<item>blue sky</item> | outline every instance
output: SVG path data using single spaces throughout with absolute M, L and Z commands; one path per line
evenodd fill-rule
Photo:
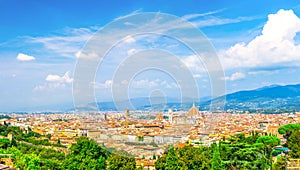
M 74 71 L 80 52 L 86 43 L 96 32 L 107 24 L 120 18 L 132 14 L 140 14 L 146 12 L 157 12 L 171 14 L 186 19 L 203 32 L 213 45 L 223 67 L 225 76 L 220 78 L 226 81 L 226 93 L 247 89 L 253 89 L 274 84 L 293 84 L 300 83 L 299 73 L 300 57 L 300 2 L 295 0 L 284 1 L 278 0 L 215 1 L 174 1 L 170 2 L 162 1 L 145 1 L 141 0 L 133 1 L 116 0 L 112 1 L 74 1 L 68 0 L 40 1 L 0 0 L 0 86 L 0 111 L 42 110 L 56 108 L 60 105 L 72 106 L 72 87 Z M 162 38 L 152 37 L 156 41 L 150 42 L 151 36 L 145 39 L 131 40 L 132 45 L 121 44 L 115 47 L 111 52 L 108 57 L 99 68 L 94 82 L 97 101 L 106 101 L 111 100 L 111 93 L 112 77 L 117 67 L 124 58 L 140 49 L 147 49 L 149 41 L 152 46 L 167 50 L 167 46 L 176 43 Z M 169 97 L 176 97 L 180 96 L 176 82 L 171 78 L 156 71 L 150 72 L 146 70 L 144 74 L 138 74 L 131 82 L 129 97 L 140 97 L 151 96 L 153 92 L 159 91 Z M 211 86 L 210 79 L 201 62 L 197 61 L 184 47 L 179 46 L 171 50 L 182 57 L 182 61 L 189 68 L 197 83 L 201 97 L 210 96 Z

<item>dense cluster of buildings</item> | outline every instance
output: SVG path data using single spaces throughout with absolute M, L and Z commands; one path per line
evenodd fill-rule
M 166 112 L 146 112 L 138 111 L 112 112 L 69 114 L 11 114 L 13 118 L 8 120 L 2 119 L 2 123 L 5 121 L 11 125 L 20 127 L 26 131 L 30 128 L 33 131 L 44 135 L 51 134 L 50 142 L 55 143 L 59 141 L 62 144 L 68 146 L 76 142 L 76 139 L 81 136 L 87 136 L 107 148 L 114 148 L 124 150 L 131 154 L 136 156 L 138 164 L 146 164 L 150 167 L 155 164 L 149 160 L 159 157 L 169 145 L 188 143 L 195 146 L 204 145 L 208 145 L 221 139 L 230 137 L 235 134 L 242 133 L 249 135 L 254 132 L 273 134 L 281 137 L 277 130 L 281 126 L 290 123 L 300 123 L 300 113 L 272 114 L 261 114 L 257 113 L 253 114 L 246 113 L 240 114 L 200 112 L 194 104 L 188 112 L 181 111 L 173 112 L 171 108 Z M 148 162 L 144 161 L 147 158 Z

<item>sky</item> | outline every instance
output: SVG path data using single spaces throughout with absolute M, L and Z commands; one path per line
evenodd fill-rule
M 176 56 L 172 61 L 179 58 L 178 62 L 183 63 L 188 72 L 196 83 L 200 97 L 210 96 L 214 87 L 212 79 L 225 81 L 225 93 L 230 93 L 241 90 L 254 89 L 275 84 L 283 85 L 300 83 L 300 2 L 296 0 L 265 0 L 223 1 L 219 0 L 209 1 L 200 0 L 190 1 L 184 1 L 176 0 L 171 2 L 154 0 L 150 2 L 145 0 L 116 0 L 108 1 L 86 0 L 58 0 L 46 1 L 30 0 L 26 1 L 16 0 L 0 0 L 0 108 L 0 112 L 52 110 L 73 105 L 74 92 L 73 85 L 76 78 L 76 67 L 85 55 L 84 51 L 94 37 L 111 23 L 117 23 L 131 16 L 152 12 L 162 15 L 166 14 L 171 15 L 191 24 L 200 31 L 212 46 L 222 67 L 219 69 L 225 74 L 221 77 L 213 76 L 207 65 L 202 61 L 182 43 L 168 37 L 147 34 L 134 36 L 126 34 L 126 29 L 122 26 L 115 27 L 114 34 L 123 36 L 119 42 L 113 46 L 99 65 L 95 74 L 90 76 L 96 78 L 91 82 L 95 95 L 96 101 L 110 101 L 120 94 L 112 96 L 116 74 L 131 57 L 146 49 L 158 49 L 169 52 Z M 191 97 L 182 95 L 183 88 L 178 80 L 160 69 L 147 69 L 141 72 L 137 72 L 126 80 L 121 81 L 127 85 L 128 98 L 144 97 L 157 95 L 169 98 Z M 160 23 L 145 19 L 145 21 L 137 21 L 139 30 L 143 28 L 147 30 L 164 29 L 161 33 L 170 33 L 169 28 Z M 135 64 L 131 63 L 130 68 L 148 61 L 145 57 Z M 111 37 L 106 35 L 106 40 Z

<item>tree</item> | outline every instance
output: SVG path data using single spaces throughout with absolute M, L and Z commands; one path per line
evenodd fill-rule
M 32 154 L 24 154 L 21 160 L 17 165 L 18 168 L 21 168 L 26 170 L 39 169 L 40 169 L 41 160 L 40 159 L 36 154 L 30 153 Z
M 156 162 L 155 163 L 155 168 L 158 170 L 165 170 L 166 164 L 166 155 L 161 156 L 163 157 L 158 158 Z
M 288 148 L 292 151 L 288 154 L 293 158 L 300 158 L 300 131 L 297 131 L 293 132 L 289 138 L 288 142 L 287 140 L 287 144 Z
M 155 160 L 156 160 L 156 156 L 154 152 L 152 159 Z
M 51 137 L 51 134 L 47 134 L 46 136 L 50 141 Z
M 278 137 L 274 136 L 262 136 L 257 139 L 256 143 L 262 143 L 264 147 L 265 152 L 269 161 L 269 164 L 272 168 L 272 157 L 271 153 L 272 153 L 274 147 L 280 144 L 280 139 Z
M 123 170 L 136 169 L 136 163 L 135 158 L 130 155 L 124 151 L 115 151 L 115 152 L 111 154 L 109 158 L 107 160 L 107 169 L 110 170 Z
M 171 147 L 168 151 L 168 153 L 166 159 L 166 170 L 175 170 L 180 169 L 179 164 L 178 166 L 178 161 L 179 159 L 175 150 L 174 147 Z
M 273 148 L 274 147 L 280 144 L 280 139 L 278 137 L 274 136 L 262 136 L 258 138 L 256 142 L 257 143 L 262 143 L 265 147 L 267 155 L 268 153 L 268 158 L 270 158 L 270 155 Z
M 288 140 L 293 131 L 297 131 L 300 130 L 300 124 L 286 124 L 286 125 L 279 127 L 278 130 L 279 133 L 284 135 L 284 137 Z
M 281 134 L 283 134 L 287 132 L 290 132 L 296 130 L 300 130 L 300 124 L 287 124 L 278 128 L 278 132 Z
M 284 170 L 286 165 L 286 161 L 285 157 L 278 157 L 276 162 L 273 167 L 274 170 Z
M 8 149 L 6 148 L 10 146 L 10 142 L 9 139 L 5 138 L 0 138 L 0 147 L 4 149 Z
M 76 144 L 73 144 L 70 149 L 70 154 L 68 155 L 66 160 L 64 164 L 66 170 L 67 169 L 105 169 L 106 165 L 106 160 L 108 157 L 108 153 L 93 140 L 91 140 L 85 137 L 82 137 L 77 140 Z
M 170 147 L 165 154 L 163 154 L 160 158 L 159 157 L 155 163 L 155 168 L 161 170 L 182 169 L 210 169 L 211 165 L 211 157 L 212 153 L 210 148 L 208 147 L 202 147 L 197 148 L 189 145 L 190 146 L 185 146 L 182 148 L 178 148 Z
M 222 162 L 220 155 L 219 148 L 218 146 L 214 146 L 213 149 L 214 147 L 213 151 L 213 155 L 211 165 L 212 163 L 211 169 L 214 170 L 221 170 L 223 169 Z

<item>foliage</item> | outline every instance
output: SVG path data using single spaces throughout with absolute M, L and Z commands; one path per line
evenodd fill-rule
M 65 169 L 105 169 L 106 165 L 106 160 L 109 156 L 108 153 L 93 140 L 91 140 L 85 137 L 82 137 L 77 140 L 77 143 L 72 145 L 70 149 L 71 153 L 67 156 L 65 163 Z
M 265 150 L 268 147 L 272 148 L 272 147 L 276 146 L 279 142 L 278 138 L 271 136 L 262 136 L 257 133 L 252 133 L 252 135 L 247 137 L 243 134 L 238 134 L 233 136 L 227 140 L 219 141 L 219 145 L 215 144 L 212 144 L 211 147 L 207 147 L 201 146 L 198 148 L 191 146 L 186 146 L 182 148 L 177 148 L 171 147 L 163 156 L 159 158 L 155 164 L 156 169 L 164 170 L 171 169 L 267 169 L 271 166 Z
M 17 168 L 24 169 L 53 169 L 53 167 L 61 167 L 62 163 L 62 162 L 65 158 L 65 154 L 54 150 L 52 149 L 47 149 L 23 143 L 18 143 L 17 146 L 13 146 L 8 148 L 4 150 L 0 150 L 0 153 L 12 154 L 12 158 L 14 158 L 14 163 Z
M 223 169 L 221 157 L 220 156 L 219 147 L 215 145 L 213 148 L 213 152 L 212 163 L 211 169 L 214 170 L 221 170 Z
M 5 138 L 0 138 L 0 147 L 4 149 L 5 149 L 10 146 L 10 142 L 11 143 L 9 139 Z
M 61 147 L 66 147 L 60 144 L 53 144 L 49 142 L 49 140 L 51 137 L 51 135 L 48 135 L 44 136 L 38 133 L 32 131 L 29 127 L 27 133 L 22 133 L 24 132 L 20 129 L 21 128 L 16 126 L 0 125 L 0 135 L 2 136 L 6 136 L 9 134 L 13 134 L 15 139 L 18 141 L 23 141 L 34 144 L 35 145 L 54 146 Z M 45 139 L 41 138 L 44 137 Z
M 136 163 L 135 158 L 130 155 L 124 151 L 115 151 L 115 152 L 111 154 L 109 158 L 107 160 L 107 169 L 110 170 L 123 170 L 136 169 Z
M 192 146 L 186 146 L 182 148 L 178 148 L 170 147 L 168 150 L 166 154 L 159 158 L 158 159 L 155 164 L 156 169 L 164 170 L 183 169 L 209 169 L 210 167 L 210 162 L 212 153 L 210 149 L 207 147 L 202 147 L 196 148 Z
M 277 159 L 276 163 L 273 165 L 273 169 L 276 170 L 284 170 L 286 165 L 286 157 L 280 157 L 280 155 Z
M 289 138 L 288 142 L 287 140 L 287 144 L 288 148 L 292 151 L 289 153 L 292 158 L 298 158 L 299 160 L 300 156 L 300 131 L 296 131 L 294 132 L 293 132 Z
M 294 131 L 295 130 L 300 130 L 300 124 L 287 124 L 278 128 L 278 132 L 281 134 L 283 134 Z
M 266 145 L 269 145 L 273 147 L 279 145 L 280 143 L 280 139 L 278 137 L 274 136 L 262 136 L 258 138 L 256 142 L 257 143 L 262 143 Z

